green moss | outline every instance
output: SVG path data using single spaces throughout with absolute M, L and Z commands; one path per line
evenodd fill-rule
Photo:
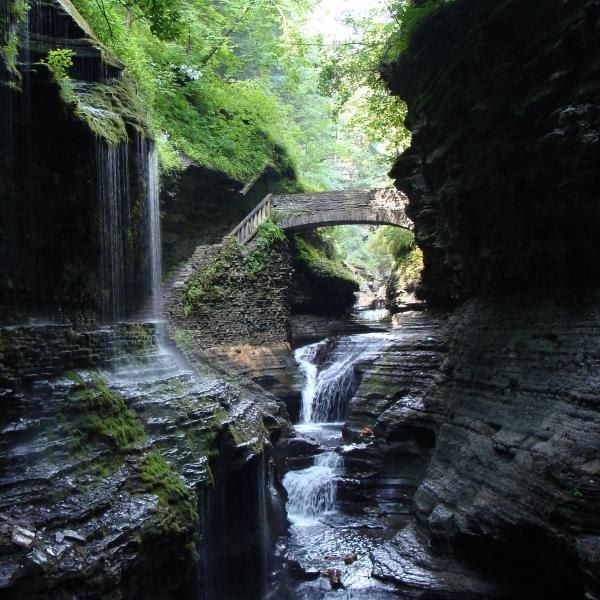
M 179 532 L 195 527 L 199 522 L 195 494 L 187 488 L 184 482 L 158 451 L 154 451 L 146 456 L 140 466 L 139 476 L 144 485 L 147 492 L 154 494 L 159 497 L 159 503 L 162 509 L 162 528 L 168 531 Z
M 338 278 L 346 280 L 353 283 L 357 283 L 354 275 L 340 262 L 330 258 L 321 250 L 312 245 L 301 236 L 295 234 L 294 238 L 295 260 L 306 268 L 310 272 L 317 277 L 330 278 Z
M 184 295 L 184 316 L 189 316 L 196 310 L 200 309 L 203 304 L 213 304 L 222 301 L 226 296 L 226 287 L 229 279 L 233 274 L 231 270 L 233 265 L 241 265 L 242 261 L 241 247 L 236 240 L 231 239 L 210 258 L 188 281 Z
M 90 438 L 98 438 L 108 443 L 119 451 L 125 451 L 132 443 L 141 442 L 145 439 L 145 430 L 142 423 L 134 412 L 128 408 L 122 396 L 110 390 L 104 380 L 99 376 L 86 383 L 81 376 L 74 372 L 69 372 L 64 375 L 79 385 L 79 389 L 74 394 L 75 400 L 79 403 L 85 415 L 80 427 L 83 433 Z
M 243 264 L 244 274 L 248 277 L 253 279 L 257 277 L 266 267 L 270 258 L 280 245 L 286 238 L 284 231 L 277 225 L 273 222 L 269 221 L 259 226 L 254 245 L 250 253 L 244 257 Z
M 196 457 L 201 456 L 208 458 L 212 458 L 219 455 L 219 451 L 216 443 L 219 433 L 218 429 L 214 428 L 203 430 L 195 429 L 189 430 L 186 434 L 185 445 Z
M 245 254 L 236 239 L 231 239 L 210 258 L 188 281 L 184 296 L 184 314 L 188 317 L 206 305 L 217 304 L 228 298 L 234 287 L 239 290 L 239 283 L 244 280 L 251 281 L 256 279 L 266 268 L 270 259 L 277 250 L 280 244 L 286 239 L 283 230 L 273 222 L 267 222 L 260 226 L 253 244 L 246 247 L 249 251 Z
M 155 338 L 151 329 L 147 326 L 141 323 L 133 323 L 128 325 L 127 340 L 127 350 L 130 352 L 145 354 L 155 346 Z
M 173 337 L 176 344 L 179 349 L 185 352 L 190 351 L 193 345 L 193 339 L 191 330 L 178 328 L 175 332 Z
M 118 81 L 113 81 L 109 84 L 97 83 L 78 85 L 74 88 L 74 105 L 76 115 L 85 122 L 95 134 L 113 145 L 129 141 L 128 130 L 133 130 L 151 138 L 146 122 L 145 110 L 130 79 L 125 76 Z

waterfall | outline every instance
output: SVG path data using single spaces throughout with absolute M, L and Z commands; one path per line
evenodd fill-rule
M 288 516 L 294 525 L 309 525 L 318 522 L 318 517 L 334 513 L 337 487 L 335 479 L 336 469 L 341 468 L 342 459 L 336 452 L 325 452 L 315 458 L 314 466 L 298 471 L 291 471 L 286 474 L 283 480 L 283 484 L 288 493 L 288 501 L 287 506 Z
M 97 137 L 96 142 L 97 172 L 97 187 L 100 206 L 100 284 L 103 291 L 102 306 L 103 319 L 113 321 L 122 317 L 125 309 L 124 298 L 125 276 L 123 242 L 124 221 L 123 216 L 123 204 L 129 201 L 126 149 L 125 145 L 111 146 Z
M 340 421 L 344 421 L 348 403 L 355 391 L 358 384 L 355 367 L 358 362 L 368 359 L 390 341 L 385 334 L 367 334 L 322 341 L 296 350 L 294 356 L 305 379 L 302 395 L 301 424 L 295 429 L 307 434 L 326 446 L 327 450 L 315 458 L 312 466 L 285 474 L 283 484 L 288 493 L 287 509 L 289 518 L 295 526 L 305 527 L 319 523 L 319 518 L 335 513 L 337 486 L 336 477 L 343 464 L 343 459 L 335 450 L 335 445 L 341 442 Z
M 144 288 L 151 299 L 151 310 L 153 319 L 158 319 L 160 315 L 162 288 L 161 240 L 160 233 L 160 208 L 159 167 L 158 154 L 154 143 L 148 143 L 144 138 L 140 138 L 141 153 L 146 165 L 147 203 L 147 218 L 146 233 L 149 252 L 149 277 L 145 283 Z
M 303 347 L 295 351 L 294 356 L 299 365 L 300 370 L 306 378 L 302 392 L 301 413 L 301 422 L 306 423 L 311 422 L 313 401 L 315 394 L 318 368 L 314 361 L 317 351 L 323 344 L 319 343 Z
M 298 349 L 294 355 L 305 378 L 305 384 L 302 393 L 301 419 L 303 423 L 313 423 L 342 421 L 345 417 L 348 402 L 357 387 L 355 368 L 356 363 L 365 359 L 387 342 L 387 337 L 375 334 L 340 338 L 334 341 L 335 345 L 327 359 L 320 368 L 314 361 L 318 355 L 331 341 L 327 340 Z
M 144 319 L 156 320 L 160 313 L 161 285 L 161 257 L 158 156 L 154 143 L 137 134 L 130 144 L 110 145 L 100 138 L 96 138 L 97 182 L 99 206 L 100 284 L 103 291 L 102 308 L 103 319 L 113 321 L 123 318 L 144 301 L 147 308 Z

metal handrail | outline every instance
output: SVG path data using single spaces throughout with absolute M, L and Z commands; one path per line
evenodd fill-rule
M 245 244 L 252 239 L 257 232 L 260 225 L 268 220 L 271 216 L 272 202 L 272 194 L 268 194 L 226 237 L 230 238 L 236 236 L 240 244 Z

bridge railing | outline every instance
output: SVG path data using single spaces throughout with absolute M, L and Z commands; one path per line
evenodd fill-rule
M 227 236 L 229 238 L 236 237 L 239 243 L 243 245 L 252 239 L 257 232 L 260 225 L 264 223 L 271 217 L 272 209 L 272 194 L 268 194 Z

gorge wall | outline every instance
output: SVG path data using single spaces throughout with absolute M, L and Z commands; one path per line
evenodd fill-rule
M 251 389 L 205 364 L 191 365 L 169 347 L 159 325 L 140 322 L 116 323 L 144 306 L 160 285 L 158 159 L 137 91 L 117 60 L 99 43 L 68 0 L 30 0 L 29 9 L 19 2 L 0 2 L 0 398 L 3 406 L 0 415 L 0 596 L 8 598 L 143 598 L 261 596 L 268 570 L 266 560 L 272 545 L 265 520 L 279 503 L 272 495 L 269 449 L 286 425 L 286 409 L 264 390 Z M 73 63 L 66 78 L 58 76 L 45 64 L 52 50 L 70 51 Z M 213 221 L 226 228 L 229 212 Z M 166 204 L 175 221 L 177 209 Z M 265 179 L 253 185 L 258 194 Z
M 439 366 L 429 360 L 409 386 L 403 377 L 407 367 L 394 363 L 394 352 L 384 358 L 364 380 L 351 407 L 347 434 L 354 437 L 363 421 L 371 426 L 384 454 L 389 448 L 430 461 L 413 497 L 409 524 L 389 543 L 374 554 L 374 576 L 397 583 L 412 598 L 599 598 L 600 549 L 599 498 L 600 415 L 597 341 L 600 324 L 597 277 L 600 266 L 600 202 L 598 194 L 600 135 L 600 89 L 598 85 L 600 2 L 505 0 L 501 2 L 460 0 L 442 5 L 415 33 L 406 52 L 384 66 L 391 89 L 408 101 L 413 146 L 398 159 L 392 171 L 398 187 L 412 198 L 409 209 L 426 263 L 421 294 L 433 304 L 461 304 L 444 328 L 446 358 Z
M 459 0 L 442 6 L 414 35 L 408 52 L 383 66 L 390 89 L 408 102 L 408 123 L 413 135 L 412 147 L 399 158 L 390 174 L 411 199 L 409 213 L 415 224 L 417 240 L 424 253 L 423 295 L 432 302 L 452 303 L 478 293 L 582 287 L 592 285 L 600 271 L 600 208 L 596 192 L 599 182 L 600 125 L 598 71 L 598 19 L 600 8 L 598 1 L 553 0 L 542 5 L 532 0 L 498 2 Z

